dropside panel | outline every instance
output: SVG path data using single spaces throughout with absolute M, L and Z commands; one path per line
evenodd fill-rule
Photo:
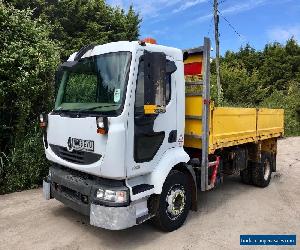
M 279 137 L 283 135 L 284 131 L 284 110 L 282 109 L 269 109 L 261 108 L 263 109 L 258 109 L 257 114 L 258 115 L 257 122 L 257 136 L 258 136 L 260 140 L 266 139 L 274 137 Z
M 212 112 L 212 128 L 211 126 L 212 143 L 210 146 L 211 149 L 215 149 L 223 147 L 227 147 L 231 146 L 255 141 L 256 139 L 256 108 L 240 108 L 220 107 L 216 107 Z

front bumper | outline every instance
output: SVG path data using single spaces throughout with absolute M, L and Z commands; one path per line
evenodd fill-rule
M 91 203 L 90 210 L 90 224 L 95 226 L 111 230 L 119 230 L 131 227 L 137 224 L 136 221 L 136 210 L 135 206 L 131 205 L 130 205 L 126 207 L 105 207 L 100 205 L 92 204 Z
M 65 174 L 59 169 L 60 177 L 56 178 L 53 174 L 44 179 L 43 184 L 43 192 L 44 198 L 48 200 L 54 198 L 75 210 L 85 215 L 90 217 L 90 224 L 99 227 L 111 230 L 121 230 L 141 223 L 150 217 L 148 214 L 147 201 L 147 197 L 124 206 L 117 207 L 107 206 L 93 202 L 92 196 L 93 192 L 87 190 L 93 190 L 93 187 L 88 188 L 87 181 L 83 182 L 78 181 L 78 178 L 61 178 Z M 88 198 L 88 202 L 82 199 L 83 195 Z M 77 180 L 76 184 L 71 181 L 73 179 Z M 57 185 L 61 186 L 61 188 L 57 189 Z M 69 174 L 66 176 L 70 176 L 70 172 Z

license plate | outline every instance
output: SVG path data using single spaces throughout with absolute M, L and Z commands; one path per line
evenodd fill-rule
M 75 150 L 93 151 L 92 152 L 94 151 L 94 141 L 90 140 L 86 140 L 74 138 L 69 138 L 68 143 L 69 148 L 71 148 Z M 71 141 L 71 146 L 70 144 Z

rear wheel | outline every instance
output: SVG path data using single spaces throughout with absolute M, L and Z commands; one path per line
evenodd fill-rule
M 269 185 L 271 179 L 271 175 L 273 167 L 274 162 L 271 157 L 270 154 L 263 152 L 261 156 L 261 163 L 259 164 L 255 164 L 255 166 L 253 168 L 252 174 L 253 184 L 260 187 L 265 187 Z
M 186 219 L 191 205 L 191 193 L 189 189 L 188 180 L 187 176 L 183 173 L 176 170 L 172 170 L 168 176 L 163 186 L 162 192 L 158 199 L 159 199 L 159 205 L 157 210 L 156 215 L 153 220 L 158 227 L 165 231 L 169 231 L 170 232 L 175 230 L 182 226 Z
M 251 166 L 249 162 L 248 165 L 246 169 L 240 171 L 241 181 L 244 183 L 250 185 L 248 184 L 252 184 L 252 168 L 251 170 L 252 164 Z

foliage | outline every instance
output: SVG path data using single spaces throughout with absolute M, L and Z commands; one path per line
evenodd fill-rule
M 126 40 L 136 40 L 138 36 L 138 31 L 140 20 L 138 16 L 134 12 L 132 6 L 126 14 L 123 9 L 110 7 L 104 0 L 91 0 L 87 1 L 75 0 L 63 0 L 61 1 L 57 1 L 46 6 L 44 13 L 45 18 L 53 24 L 54 28 L 51 37 L 55 40 L 62 42 L 62 58 L 65 58 L 74 52 L 74 50 L 78 50 L 85 45 L 93 43 L 98 44 L 102 44 L 115 41 Z
M 0 37 L 2 44 L 0 51 L 1 55 L 0 66 L 0 88 L 1 92 L 0 97 L 0 132 L 1 136 L 0 141 L 1 162 L 0 179 L 0 193 L 13 191 L 31 187 L 40 182 L 42 174 L 45 172 L 45 163 L 41 140 L 41 134 L 32 129 L 36 126 L 37 116 L 43 111 L 48 110 L 53 99 L 52 92 L 52 79 L 59 60 L 58 48 L 56 44 L 49 39 L 50 32 L 48 27 L 39 20 L 32 20 L 32 12 L 29 10 L 17 10 L 10 6 L 6 6 L 0 1 Z
M 32 127 L 32 121 L 36 121 L 38 116 L 41 112 L 49 109 L 49 106 L 53 98 L 51 89 L 53 85 L 52 81 L 55 70 L 59 61 L 58 48 L 53 41 L 49 40 L 49 28 L 38 20 L 32 20 L 31 17 L 32 12 L 28 10 L 24 11 L 16 10 L 10 6 L 6 7 L 0 1 L 0 37 L 2 44 L 0 51 L 1 55 L 0 66 L 0 118 L 0 129 L 1 135 L 0 149 L 5 150 L 9 145 L 13 145 L 14 141 L 19 140 L 25 135 L 28 129 Z
M 74 74 L 70 73 L 68 83 L 66 84 L 65 91 L 65 101 L 69 102 L 70 103 L 87 103 L 95 101 L 97 82 L 97 77 L 96 75 L 80 74 Z
M 263 51 L 257 51 L 248 44 L 237 52 L 228 51 L 221 60 L 221 80 L 223 91 L 223 101 L 217 105 L 225 106 L 229 105 L 247 107 L 260 107 L 285 108 L 285 135 L 300 135 L 300 47 L 292 37 L 285 45 L 277 43 L 267 44 Z M 211 79 L 212 91 L 211 89 L 213 99 L 217 100 L 216 79 L 215 67 L 213 62 Z
M 45 6 L 46 2 L 50 2 L 49 1 L 41 0 L 4 0 L 3 2 L 9 5 L 15 6 L 13 7 L 20 10 L 31 9 L 32 11 L 32 17 L 35 18 L 39 17 L 42 12 L 42 11 Z
M 54 106 L 53 99 L 53 80 L 55 71 L 61 59 L 65 59 L 71 54 L 85 45 L 92 43 L 100 44 L 120 40 L 136 40 L 138 36 L 140 19 L 131 7 L 126 13 L 123 9 L 110 7 L 104 0 L 91 0 L 87 1 L 77 0 L 0 0 L 0 37 L 1 41 L 0 50 L 1 54 L 0 69 L 0 194 L 34 187 L 41 183 L 42 177 L 46 174 L 48 164 L 45 159 L 41 132 L 36 128 L 38 115 L 43 112 L 47 112 Z
M 51 23 L 53 27 L 50 38 L 61 43 L 61 57 L 64 61 L 71 54 L 88 44 L 102 44 L 110 42 L 125 40 L 137 40 L 139 33 L 139 25 L 141 20 L 131 6 L 127 12 L 118 7 L 112 7 L 105 2 L 105 0 L 90 0 L 86 1 L 78 0 L 53 0 L 49 1 L 41 0 L 12 0 L 13 4 L 18 8 L 22 9 L 27 8 L 34 8 L 34 15 L 39 16 L 43 19 Z
M 275 91 L 260 104 L 261 107 L 274 108 L 283 108 L 285 111 L 285 133 L 287 136 L 296 135 L 300 135 L 300 86 L 299 82 L 289 82 L 289 87 L 287 91 Z
M 10 151 L 8 155 L 3 152 L 0 153 L 0 194 L 2 194 L 27 189 L 34 188 L 41 184 L 42 178 L 47 175 L 49 164 L 45 157 L 44 150 L 42 142 L 42 136 L 41 132 L 37 127 L 28 132 L 27 132 L 25 136 L 20 139 Z

